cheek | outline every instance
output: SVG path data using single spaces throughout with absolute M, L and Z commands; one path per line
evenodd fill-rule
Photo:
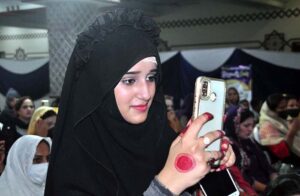
M 152 100 L 154 96 L 155 96 L 156 90 L 156 84 L 154 83 L 153 82 L 149 88 L 150 90 L 149 89 L 151 96 Z
M 118 85 L 117 85 L 114 90 L 115 99 L 116 99 L 117 106 L 120 112 L 122 113 L 122 112 L 129 104 L 131 99 L 132 93 L 129 93 L 131 92 L 123 88 Z

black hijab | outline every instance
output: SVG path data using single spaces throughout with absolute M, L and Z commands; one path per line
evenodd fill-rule
M 117 107 L 113 91 L 115 87 L 125 73 L 134 65 L 145 57 L 154 56 L 158 63 L 158 74 L 160 75 L 160 61 L 156 46 L 159 34 L 159 30 L 153 20 L 145 16 L 139 11 L 135 10 L 131 11 L 119 8 L 101 16 L 90 26 L 88 30 L 80 34 L 70 60 L 67 70 L 63 88 L 53 145 L 46 184 L 45 195 L 131 195 L 141 195 L 147 188 L 154 177 L 162 168 L 166 160 L 170 145 L 176 134 L 169 128 L 166 116 L 166 110 L 160 84 L 160 76 L 156 84 L 156 93 L 145 122 L 137 125 L 130 124 L 123 119 Z

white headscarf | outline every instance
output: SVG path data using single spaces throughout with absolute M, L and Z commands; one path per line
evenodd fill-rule
M 33 163 L 33 159 L 38 145 L 42 140 L 46 140 L 51 148 L 52 143 L 50 138 L 44 138 L 39 136 L 33 135 L 26 135 L 21 137 L 14 143 L 9 151 L 5 168 L 0 178 L 0 195 L 3 196 L 44 196 L 44 191 L 45 185 L 40 186 L 34 183 L 29 179 L 28 174 L 29 169 Z
M 262 105 L 260 112 L 259 124 L 261 128 L 265 122 L 267 122 L 271 123 L 273 127 L 277 129 L 277 133 L 273 133 L 274 131 L 275 130 L 259 129 L 260 135 L 260 140 L 262 145 L 274 145 L 279 143 L 283 140 L 285 139 L 286 135 L 289 131 L 287 121 L 283 119 L 282 119 L 273 111 L 269 108 L 266 102 Z M 294 137 L 292 148 L 292 151 L 299 156 L 300 156 L 300 131 L 298 131 Z

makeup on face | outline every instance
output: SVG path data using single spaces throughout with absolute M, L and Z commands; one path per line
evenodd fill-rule
M 155 94 L 156 89 L 157 73 L 157 67 L 156 60 L 154 63 L 155 58 L 145 58 L 136 64 L 125 74 L 117 85 L 114 90 L 115 97 L 118 108 L 122 116 L 126 121 L 130 123 L 137 124 L 144 122 L 147 118 L 148 112 Z

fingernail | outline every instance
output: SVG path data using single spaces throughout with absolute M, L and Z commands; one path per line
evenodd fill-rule
M 219 170 L 223 170 L 226 169 L 226 165 L 224 164 L 219 167 L 221 169 Z
M 221 147 L 221 151 L 227 151 L 228 147 L 228 145 L 226 144 L 222 144 Z
M 220 135 L 222 138 L 225 134 L 225 132 L 221 130 L 218 130 L 220 134 Z
M 214 118 L 212 114 L 208 112 L 205 112 L 204 115 L 208 118 L 206 119 L 210 120 Z

